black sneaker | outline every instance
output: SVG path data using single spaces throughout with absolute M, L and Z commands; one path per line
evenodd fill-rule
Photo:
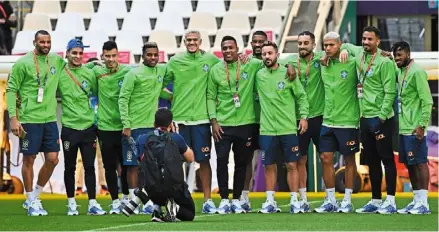
M 169 198 L 167 202 L 165 207 L 167 212 L 166 217 L 170 219 L 168 220 L 171 222 L 176 222 L 177 207 L 175 202 L 173 198 Z
M 151 221 L 154 222 L 165 222 L 165 218 L 164 218 L 163 214 L 155 210 L 154 210 L 152 214 L 152 217 Z

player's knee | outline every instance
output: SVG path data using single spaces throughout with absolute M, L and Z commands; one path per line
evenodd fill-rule
M 58 155 L 48 155 L 45 162 L 47 164 L 54 167 L 59 163 Z
M 356 156 L 346 156 L 345 158 L 345 162 L 347 166 L 356 166 L 355 157 Z
M 419 170 L 426 170 L 424 169 L 428 170 L 428 166 L 427 163 L 420 163 L 416 164 L 416 166 L 418 169 Z
M 302 166 L 306 165 L 307 161 L 307 156 L 306 155 L 302 156 L 298 161 L 298 165 L 300 166 Z
M 321 161 L 323 165 L 332 165 L 333 161 L 332 156 L 331 156 L 326 153 L 322 153 L 320 156 Z
M 32 167 L 34 163 L 34 161 L 36 157 L 36 155 L 26 155 L 24 156 L 23 157 L 23 166 L 26 167 Z
M 297 162 L 291 162 L 287 163 L 287 166 L 288 172 L 297 171 Z

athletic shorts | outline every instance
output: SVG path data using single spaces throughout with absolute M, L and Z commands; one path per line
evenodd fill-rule
M 399 138 L 400 138 L 399 143 L 399 162 L 404 164 L 411 165 L 426 163 L 428 162 L 427 157 L 428 153 L 427 148 L 426 137 L 424 136 L 421 140 L 417 139 L 415 135 L 400 135 Z
M 260 145 L 262 152 L 262 160 L 264 165 L 269 165 L 277 163 L 278 158 L 283 155 L 282 159 L 284 163 L 295 162 L 300 158 L 299 153 L 299 140 L 297 134 L 290 134 L 288 135 L 271 136 L 265 135 L 260 135 L 259 140 Z
M 133 129 L 131 132 L 131 137 L 133 138 L 134 144 L 130 144 L 128 139 L 124 136 L 122 134 L 122 144 L 123 164 L 126 166 L 137 166 L 138 164 L 138 159 L 140 156 L 138 149 L 136 145 L 138 139 L 141 135 L 146 134 L 154 130 L 153 128 L 141 128 L 137 129 Z
M 57 122 L 51 122 L 47 123 L 23 123 L 22 126 L 27 135 L 23 139 L 21 138 L 19 139 L 20 145 L 20 151 L 25 155 L 35 155 L 41 152 L 60 152 L 59 130 L 58 132 Z
M 308 121 L 308 129 L 304 134 L 300 135 L 299 136 L 299 147 L 300 155 L 303 156 L 307 155 L 309 150 L 310 143 L 312 139 L 312 141 L 316 147 L 316 150 L 319 151 L 320 145 L 319 141 L 320 139 L 320 132 L 322 124 L 323 118 L 323 116 L 316 116 L 318 117 L 309 118 Z M 298 120 L 298 124 L 299 126 L 299 122 Z
M 199 163 L 202 162 L 206 162 L 210 160 L 211 148 L 211 133 L 210 124 L 190 125 L 179 124 L 179 134 L 182 135 L 188 146 L 191 147 L 194 152 L 195 157 L 195 161 Z
M 359 129 L 351 128 L 331 128 L 333 127 L 322 126 L 320 134 L 320 153 L 327 152 L 334 152 L 338 151 L 343 155 L 353 155 L 359 151 Z

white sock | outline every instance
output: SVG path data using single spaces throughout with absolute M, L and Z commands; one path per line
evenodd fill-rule
M 307 193 L 306 195 L 307 189 L 305 188 L 300 188 L 299 191 L 300 196 L 303 201 L 307 202 Z
M 122 200 L 129 200 L 129 195 L 127 195 L 123 194 L 122 196 Z
M 387 201 L 388 201 L 394 204 L 395 202 L 395 196 L 391 195 L 387 195 L 386 200 Z
M 118 203 L 120 203 L 120 200 L 118 199 L 116 199 L 112 201 L 113 204 Z
M 71 204 L 76 204 L 75 198 L 68 198 L 68 202 L 69 206 Z
M 136 189 L 129 189 L 129 197 L 132 199 L 134 199 L 135 195 L 134 194 L 134 190 Z
M 420 190 L 419 191 L 420 195 L 419 199 L 423 204 L 427 204 L 428 200 L 428 190 L 422 189 Z
M 41 193 L 43 189 L 43 186 L 36 185 L 32 193 L 33 197 L 33 199 L 39 198 Z
M 26 198 L 29 203 L 33 201 L 35 198 L 33 196 L 33 192 L 26 192 Z
M 242 199 L 246 200 L 244 201 L 249 201 L 249 196 L 248 198 L 249 192 L 249 190 L 243 190 L 242 193 Z
M 326 191 L 326 195 L 329 200 L 334 203 L 335 201 L 336 203 L 335 194 L 335 188 L 327 188 Z
M 413 198 L 414 202 L 420 201 L 419 200 L 419 190 L 413 190 Z
M 97 203 L 96 199 L 89 199 L 89 205 L 97 204 Z
M 267 200 L 273 202 L 274 200 L 274 195 L 275 191 L 266 191 L 266 194 Z
M 381 204 L 382 202 L 382 200 L 380 199 L 372 199 L 372 203 L 377 204 Z
M 291 199 L 290 202 L 296 202 L 297 200 L 297 193 L 295 192 L 290 192 Z
M 351 197 L 353 190 L 351 189 L 346 188 L 345 190 L 344 201 L 351 202 Z

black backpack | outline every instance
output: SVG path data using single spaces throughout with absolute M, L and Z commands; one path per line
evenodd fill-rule
M 173 141 L 169 132 L 159 133 L 157 129 L 155 131 L 148 133 L 148 138 L 144 145 L 145 147 L 144 153 L 141 162 L 141 172 L 143 172 L 143 187 L 148 193 L 148 195 L 162 194 L 162 196 L 171 197 L 177 192 L 180 192 L 184 185 L 184 175 L 182 166 L 184 161 L 182 156 L 179 151 L 177 144 Z

